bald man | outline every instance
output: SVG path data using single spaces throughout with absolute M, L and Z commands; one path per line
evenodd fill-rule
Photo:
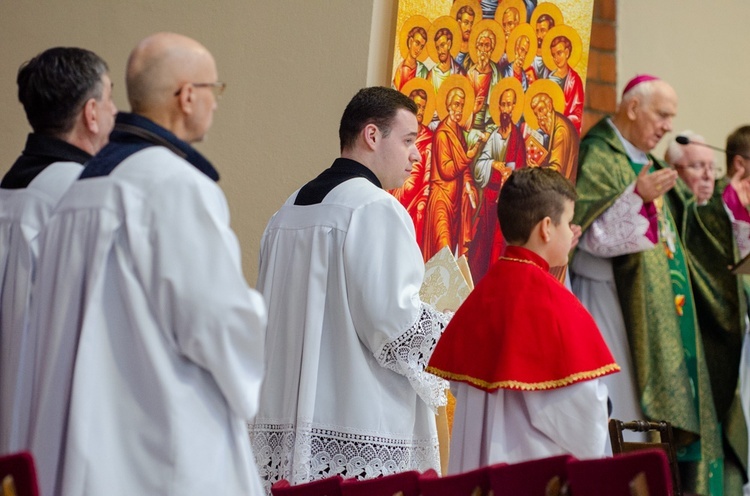
M 613 417 L 620 419 L 668 420 L 675 431 L 682 486 L 685 492 L 712 495 L 723 494 L 724 454 L 700 330 L 696 323 L 696 307 L 690 285 L 689 255 L 680 239 L 678 230 L 680 205 L 667 193 L 675 187 L 678 174 L 650 153 L 671 129 L 678 105 L 677 93 L 667 82 L 653 76 L 639 75 L 626 85 L 617 112 L 594 126 L 581 141 L 576 188 L 578 193 L 574 223 L 582 226 L 583 234 L 571 264 L 574 292 L 595 318 L 622 371 L 617 379 L 605 379 L 613 405 Z
M 217 98 L 225 84 L 218 82 L 214 59 L 204 46 L 187 37 L 161 32 L 144 39 L 131 53 L 127 68 L 127 94 L 133 113 L 119 113 L 109 144 L 93 159 L 65 196 L 41 236 L 39 271 L 30 324 L 40 332 L 41 363 L 33 393 L 31 445 L 37 460 L 42 491 L 44 495 L 221 494 L 262 494 L 247 436 L 246 421 L 255 416 L 263 366 L 262 359 L 266 314 L 262 296 L 248 287 L 241 273 L 238 243 L 228 224 L 228 209 L 213 165 L 189 144 L 203 139 L 210 126 Z

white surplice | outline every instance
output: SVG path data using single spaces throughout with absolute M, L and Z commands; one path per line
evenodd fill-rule
M 162 147 L 149 147 L 126 158 L 110 175 L 76 181 L 62 200 L 40 237 L 39 267 L 31 310 L 31 326 L 38 330 L 37 377 L 34 388 L 31 445 L 36 458 L 42 491 L 46 495 L 154 495 L 261 494 L 246 433 L 246 422 L 255 414 L 262 375 L 263 335 L 267 313 L 261 296 L 247 286 L 241 271 L 238 241 L 229 227 L 227 203 L 218 185 L 183 159 Z
M 448 474 L 458 474 L 496 463 L 514 463 L 566 454 L 582 459 L 602 457 L 610 453 L 607 426 L 607 388 L 599 378 L 555 389 L 540 391 L 523 391 L 499 389 L 490 393 L 462 382 L 450 383 L 456 400 Z
M 0 453 L 5 454 L 28 449 L 28 425 L 33 379 L 35 338 L 28 330 L 28 314 L 32 279 L 38 251 L 37 237 L 62 195 L 79 176 L 83 166 L 74 162 L 55 162 L 46 167 L 23 189 L 0 189 Z
M 258 285 L 269 305 L 266 378 L 262 389 L 259 413 L 249 427 L 258 468 L 267 485 L 283 477 L 295 484 L 339 474 L 349 477 L 369 478 L 409 470 L 440 469 L 434 410 L 444 399 L 445 382 L 423 370 L 446 323 L 446 317 L 418 299 L 425 268 L 408 213 L 392 196 L 364 178 L 354 178 L 337 185 L 318 205 L 294 206 L 295 192 L 269 222 L 262 239 Z

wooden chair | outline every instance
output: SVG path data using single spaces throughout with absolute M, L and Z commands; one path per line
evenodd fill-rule
M 671 424 L 665 421 L 655 422 L 640 420 L 626 422 L 616 419 L 610 419 L 609 424 L 610 438 L 613 454 L 629 453 L 646 449 L 660 449 L 666 454 L 669 464 L 672 479 L 673 495 L 678 496 L 683 496 L 680 480 L 679 470 Z M 659 440 L 652 442 L 635 442 L 623 441 L 623 430 L 647 433 L 658 433 Z
M 328 478 L 297 485 L 292 485 L 285 479 L 280 480 L 272 485 L 271 492 L 273 496 L 341 496 L 341 492 L 340 485 L 343 480 L 341 476 L 337 475 Z
M 32 455 L 28 452 L 21 452 L 0 457 L 0 495 L 5 496 L 39 496 L 39 492 L 38 483 L 35 466 Z
M 362 480 L 350 479 L 344 480 L 341 484 L 341 492 L 342 496 L 420 496 L 419 479 L 420 473 L 417 471 L 408 471 L 378 478 Z
M 673 492 L 671 471 L 667 457 L 663 450 L 657 448 L 624 454 L 616 455 L 612 458 L 606 458 L 586 460 L 575 460 L 570 462 L 567 467 L 567 472 L 571 495 L 577 496 L 671 496 Z
M 576 459 L 568 455 L 558 456 L 506 465 L 495 465 L 488 468 L 490 487 L 493 492 L 494 496 L 563 496 L 567 494 L 567 463 Z
M 490 492 L 490 488 L 488 472 L 488 466 L 475 470 L 458 474 L 442 477 L 440 477 L 432 470 L 420 476 L 419 483 L 422 496 L 487 496 Z

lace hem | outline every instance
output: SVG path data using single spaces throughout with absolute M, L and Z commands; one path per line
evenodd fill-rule
M 345 478 L 367 479 L 412 470 L 439 469 L 439 453 L 437 438 L 421 441 L 395 439 L 365 434 L 342 432 L 338 430 L 308 427 L 295 430 L 293 424 L 254 424 L 249 427 L 249 434 L 260 477 L 268 494 L 273 483 L 284 478 L 294 485 L 330 477 L 338 474 Z
M 439 406 L 447 405 L 445 390 L 449 387 L 446 381 L 424 371 L 439 338 L 447 325 L 448 317 L 422 302 L 420 316 L 412 326 L 394 340 L 386 343 L 376 357 L 377 361 L 384 367 L 394 371 L 406 377 L 421 399 L 436 413 Z
M 598 218 L 592 224 L 580 240 L 579 248 L 597 256 L 606 258 L 645 251 L 654 247 L 655 243 L 647 238 L 647 233 L 652 222 L 640 213 L 643 206 L 643 201 L 640 196 L 635 193 L 635 184 L 631 184 L 617 200 Z

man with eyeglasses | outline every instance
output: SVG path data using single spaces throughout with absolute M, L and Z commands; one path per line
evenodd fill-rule
M 18 96 L 33 132 L 29 134 L 23 151 L 2 180 L 0 190 L 0 454 L 10 453 L 28 449 L 28 424 L 34 363 L 35 337 L 28 330 L 28 314 L 33 271 L 36 262 L 38 236 L 60 197 L 79 176 L 85 162 L 104 146 L 112 129 L 117 110 L 112 98 L 112 84 L 107 63 L 92 51 L 73 47 L 55 47 L 44 51 L 22 65 L 17 74 Z
M 690 279 L 698 323 L 700 328 L 716 413 L 726 440 L 724 470 L 738 479 L 746 469 L 747 429 L 737 389 L 740 371 L 741 352 L 746 328 L 747 305 L 740 278 L 729 271 L 728 267 L 750 251 L 750 217 L 746 208 L 750 201 L 750 180 L 743 180 L 744 169 L 731 167 L 732 156 L 728 165 L 732 176 L 716 180 L 714 152 L 706 145 L 703 137 L 687 129 L 679 134 L 688 138 L 689 144 L 683 145 L 672 140 L 664 158 L 678 173 L 681 180 L 668 195 L 671 204 L 680 207 L 673 209 L 682 241 L 689 258 Z M 739 494 L 739 487 L 726 487 L 725 494 Z M 733 478 L 725 477 L 728 482 Z
M 651 153 L 664 136 L 671 131 L 678 102 L 676 91 L 667 82 L 650 75 L 640 75 L 627 82 L 617 112 L 596 124 L 581 141 L 578 159 L 576 212 L 573 222 L 582 226 L 582 235 L 571 265 L 572 289 L 595 318 L 622 372 L 614 378 L 606 380 L 613 406 L 612 418 L 624 419 L 669 420 L 676 434 L 680 472 L 685 491 L 709 495 L 723 494 L 724 462 L 721 433 L 713 403 L 708 370 L 690 284 L 689 259 L 678 233 L 682 203 L 673 203 L 666 193 L 674 188 L 679 176 Z
M 213 165 L 190 145 L 206 137 L 223 83 L 218 82 L 214 58 L 201 43 L 174 33 L 158 33 L 141 40 L 129 57 L 126 74 L 127 91 L 132 113 L 119 113 L 109 144 L 88 163 L 81 177 L 65 194 L 41 237 L 39 270 L 32 307 L 32 325 L 39 333 L 41 364 L 34 392 L 31 442 L 44 494 L 177 494 L 181 495 L 230 494 L 261 495 L 262 491 L 247 437 L 246 422 L 256 414 L 262 373 L 266 311 L 262 296 L 246 284 L 241 271 L 239 247 L 228 221 L 228 208 Z

